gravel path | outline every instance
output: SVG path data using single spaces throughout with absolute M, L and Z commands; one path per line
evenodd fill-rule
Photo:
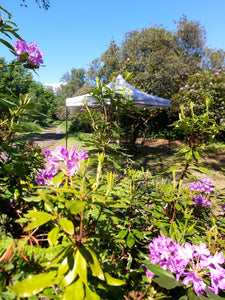
M 53 146 L 58 143 L 58 141 L 62 139 L 65 135 L 58 125 L 57 126 L 53 125 L 50 125 L 46 130 L 39 134 L 31 138 L 36 143 L 41 147 L 45 149 L 47 149 Z

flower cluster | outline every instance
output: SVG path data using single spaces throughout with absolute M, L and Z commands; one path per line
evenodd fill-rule
M 27 61 L 31 63 L 37 68 L 39 68 L 40 64 L 43 63 L 42 56 L 43 58 L 43 54 L 41 50 L 37 47 L 36 42 L 32 43 L 31 42 L 28 46 L 25 41 L 17 41 L 14 43 L 14 47 L 13 47 L 17 56 L 17 60 L 20 60 L 22 55 L 23 56 L 26 52 L 28 55 Z
M 89 158 L 88 154 L 86 153 L 84 149 L 83 149 L 79 152 L 77 151 L 75 146 L 72 147 L 70 153 L 65 147 L 61 146 L 57 146 L 55 150 L 44 150 L 41 152 L 45 154 L 45 155 L 48 166 L 47 166 L 38 174 L 37 179 L 37 183 L 40 185 L 44 185 L 49 184 L 49 183 L 62 167 L 58 165 L 63 162 L 66 166 L 66 170 L 63 170 L 65 174 L 69 176 L 73 176 L 79 169 L 81 161 Z
M 149 246 L 150 255 L 149 256 L 152 264 L 160 264 L 160 267 L 165 270 L 169 270 L 176 275 L 176 280 L 179 281 L 182 277 L 182 283 L 186 286 L 192 285 L 192 286 L 196 294 L 207 295 L 206 290 L 206 284 L 203 279 L 209 278 L 211 281 L 211 285 L 209 289 L 216 294 L 220 293 L 218 289 L 225 290 L 225 269 L 220 265 L 224 264 L 225 260 L 222 252 L 220 253 L 217 252 L 213 255 L 210 254 L 210 250 L 207 248 L 205 243 L 200 243 L 199 246 L 186 243 L 183 247 L 175 241 L 173 243 L 170 237 L 161 236 L 153 239 Z M 147 276 L 150 276 L 150 272 L 146 270 Z
M 195 202 L 195 206 L 211 206 L 211 202 L 207 198 L 210 194 L 215 192 L 214 184 L 212 182 L 210 178 L 203 178 L 199 180 L 201 181 L 191 183 L 190 186 L 190 191 L 193 192 L 197 193 L 197 195 L 194 195 L 193 200 Z

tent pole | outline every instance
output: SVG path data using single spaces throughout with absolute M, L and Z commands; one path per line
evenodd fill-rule
M 68 109 L 66 105 L 66 150 L 67 148 L 67 133 L 68 119 Z

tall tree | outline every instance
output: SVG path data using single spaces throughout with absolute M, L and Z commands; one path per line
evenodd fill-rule
M 206 48 L 204 53 L 204 57 L 202 61 L 202 68 L 206 70 L 214 69 L 218 69 L 225 68 L 225 51 L 221 49 L 218 49 L 218 50 Z
M 64 105 L 65 103 L 65 99 L 69 97 L 72 97 L 77 91 L 79 89 L 84 85 L 86 77 L 86 73 L 84 69 L 81 68 L 79 69 L 72 68 L 71 71 L 63 75 L 61 80 L 65 82 L 66 80 L 67 84 L 63 85 L 57 92 L 56 97 L 58 105 L 59 106 Z
M 114 75 L 118 74 L 118 70 L 119 72 L 121 68 L 121 50 L 113 40 L 112 40 L 107 50 L 102 54 L 100 58 L 93 60 L 89 66 L 89 69 L 87 73 L 87 79 L 90 85 L 95 85 L 96 81 L 96 73 L 100 80 L 101 81 L 105 83 L 109 82 Z
M 175 22 L 177 29 L 174 35 L 177 46 L 180 54 L 185 63 L 189 66 L 190 70 L 190 74 L 196 71 L 196 64 L 199 68 L 202 59 L 204 55 L 204 49 L 206 41 L 206 32 L 204 27 L 200 25 L 200 23 L 196 21 L 188 21 L 186 16 L 184 15 L 179 21 Z
M 123 74 L 127 71 L 134 73 L 130 82 L 137 87 L 148 93 L 152 93 L 162 97 L 169 98 L 178 91 L 180 87 L 190 74 L 197 72 L 200 67 L 201 60 L 204 54 L 205 32 L 204 28 L 197 22 L 190 21 L 184 16 L 176 23 L 177 27 L 174 33 L 165 29 L 165 28 L 156 26 L 139 30 L 134 30 L 126 33 L 124 37 L 120 48 L 113 41 L 100 58 L 93 61 L 88 72 L 88 79 L 98 76 L 104 82 L 109 82 L 114 75 Z

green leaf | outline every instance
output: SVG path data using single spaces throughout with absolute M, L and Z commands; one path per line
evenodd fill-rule
M 69 220 L 65 218 L 61 218 L 59 221 L 59 223 L 63 230 L 67 233 L 71 235 L 75 234 L 74 233 L 74 227 L 73 223 Z
M 83 283 L 86 285 L 88 284 L 87 279 L 87 263 L 85 259 L 79 250 L 77 250 L 77 257 L 76 255 L 77 263 L 77 271 Z
M 53 216 L 45 212 L 37 211 L 30 211 L 29 213 L 25 214 L 25 218 L 26 217 L 34 220 L 24 228 L 25 231 L 31 230 L 40 226 L 46 223 L 51 220 L 55 219 L 55 216 Z
M 224 300 L 224 297 L 221 297 L 215 294 L 207 287 L 206 286 L 206 291 L 209 297 L 208 298 L 204 298 L 204 299 L 221 300 L 223 299 Z
M 0 43 L 4 44 L 6 46 L 10 49 L 14 51 L 15 51 L 12 45 L 5 40 L 4 39 L 0 39 Z
M 62 299 L 65 300 L 84 300 L 84 287 L 82 282 L 81 279 L 78 279 L 72 284 L 67 287 L 64 294 Z
M 204 167 L 199 167 L 199 170 L 203 173 L 210 175 L 211 175 L 211 171 L 208 169 Z
M 55 271 L 51 271 L 51 272 L 44 274 L 43 273 L 36 275 L 30 275 L 24 280 L 20 282 L 18 282 L 14 285 L 9 287 L 7 287 L 7 289 L 14 293 L 18 297 L 30 297 L 39 293 L 45 289 L 46 288 L 54 284 L 54 280 L 56 276 L 57 272 Z
M 171 289 L 176 287 L 176 286 L 180 285 L 176 280 L 174 276 L 168 271 L 164 270 L 157 265 L 152 265 L 149 261 L 145 261 L 144 263 L 146 266 L 146 268 L 154 274 L 153 281 L 155 281 L 158 285 L 167 289 Z
M 101 280 L 105 280 L 105 277 L 99 262 L 95 254 L 91 249 L 86 247 L 87 251 L 91 254 L 92 261 L 88 261 L 90 267 L 92 272 L 92 275 L 99 278 Z
M 209 299 L 207 298 L 201 298 L 201 296 L 199 297 L 197 296 L 192 288 L 189 288 L 188 291 L 188 300 L 194 300 L 205 299 Z
M 46 263 L 43 264 L 47 267 L 45 268 L 48 269 L 54 267 L 58 267 L 59 262 L 63 260 L 67 255 L 73 251 L 71 245 L 68 246 L 68 247 L 60 249 L 61 250 L 57 253 L 52 255 L 50 254 L 51 255 L 46 255 L 46 259 L 51 260 L 50 264 L 49 261 L 46 265 Z M 56 249 L 56 246 L 55 247 Z
M 128 229 L 123 229 L 118 233 L 117 237 L 118 239 L 122 239 L 127 235 L 128 231 Z
M 49 232 L 48 237 L 48 241 L 51 247 L 57 245 L 59 236 L 59 231 L 60 231 L 59 227 L 55 227 Z
M 65 179 L 65 177 L 63 173 L 64 172 L 60 172 L 58 173 L 54 176 L 52 180 L 54 185 L 57 187 L 59 187 Z
M 86 294 L 84 300 L 100 300 L 100 296 L 94 292 L 87 286 L 86 285 L 85 290 Z
M 140 230 L 132 229 L 133 234 L 138 238 L 141 239 L 145 238 L 144 237 L 142 233 L 143 232 L 138 231 Z
M 118 286 L 125 285 L 126 283 L 125 281 L 118 279 L 117 279 L 113 277 L 108 273 L 104 273 L 105 275 L 106 281 L 108 285 L 114 286 Z
M 68 272 L 61 282 L 60 284 L 60 288 L 62 288 L 62 289 L 70 285 L 77 276 L 77 265 L 78 267 L 77 262 L 78 264 L 77 256 L 79 255 L 77 250 L 74 256 L 74 261 L 72 269 Z
M 196 160 L 197 160 L 201 157 L 200 156 L 198 151 L 194 151 L 193 153 Z
M 63 261 L 61 263 L 58 268 L 58 274 L 61 275 L 65 274 L 69 269 L 69 261 L 68 257 L 69 256 L 65 257 Z
M 72 200 L 74 201 L 68 201 L 66 202 L 66 206 L 70 211 L 73 214 L 78 214 L 82 212 L 83 211 L 86 204 L 86 202 L 82 202 L 77 200 Z
M 185 155 L 186 160 L 190 160 L 190 159 L 192 156 L 192 151 L 188 151 Z
M 126 240 L 127 245 L 130 249 L 135 243 L 135 239 L 134 236 L 132 232 L 129 232 L 129 233 Z

